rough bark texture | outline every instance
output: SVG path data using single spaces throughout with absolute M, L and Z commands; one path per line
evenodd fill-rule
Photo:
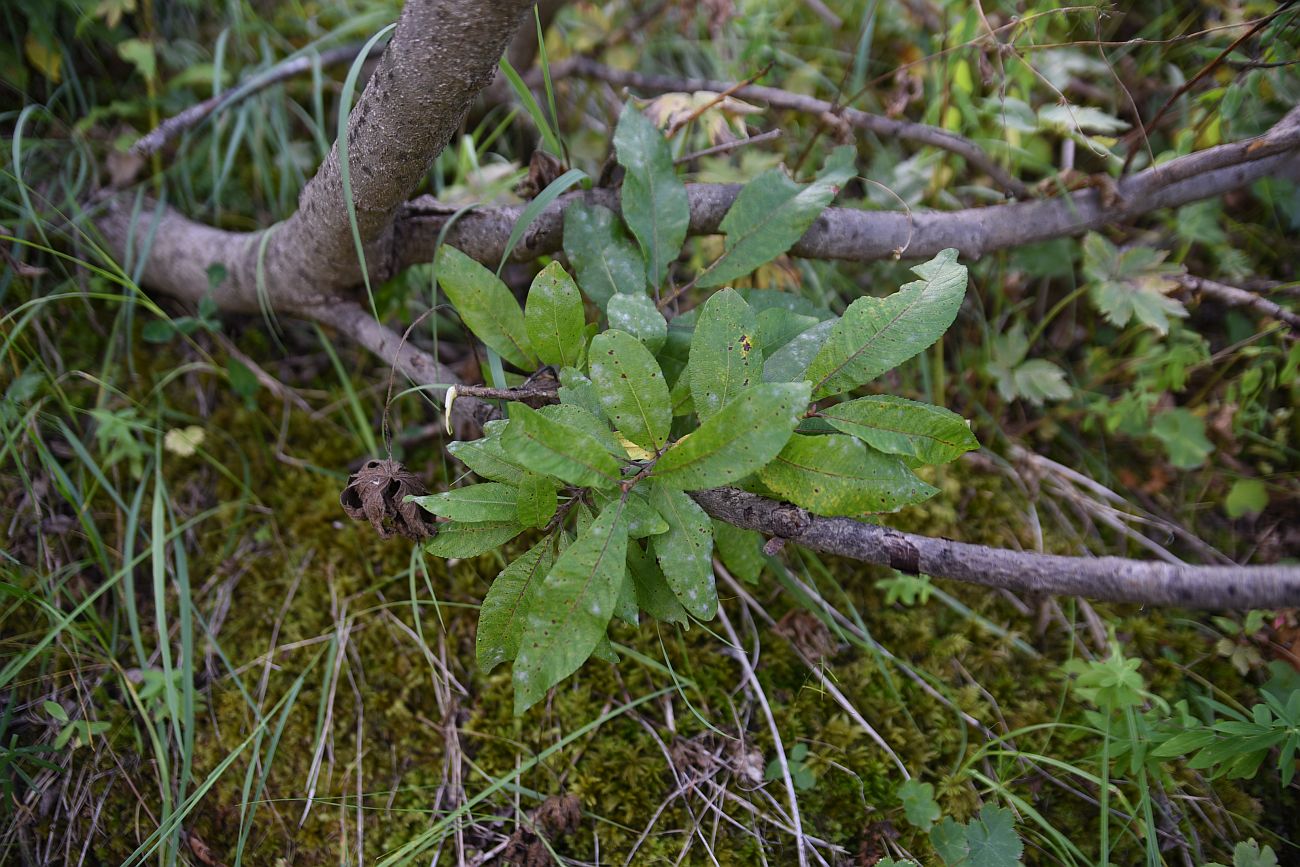
M 692 496 L 713 518 L 788 540 L 814 550 L 887 566 L 909 573 L 939 576 L 1017 592 L 1082 596 L 1099 600 L 1210 609 L 1276 608 L 1300 605 L 1300 568 L 1281 566 L 1195 566 L 1109 557 L 1092 558 L 1060 556 L 1000 549 L 911 534 L 850 519 L 814 516 L 800 508 L 735 489 L 723 488 L 694 492 Z
M 1051 199 L 953 211 L 882 212 L 840 208 L 827 208 L 790 253 L 808 258 L 870 261 L 891 258 L 898 254 L 910 259 L 927 259 L 946 247 L 956 247 L 965 258 L 976 258 L 993 251 L 1078 234 L 1154 211 L 1217 196 L 1266 177 L 1300 172 L 1300 111 L 1294 111 L 1263 136 L 1201 151 L 1123 179 L 1116 185 L 1114 202 L 1099 190 L 1086 190 Z M 523 206 L 476 210 L 461 215 L 446 233 L 444 241 L 486 264 L 499 261 Z M 431 260 L 438 236 L 454 212 L 428 197 L 411 201 L 397 222 L 398 268 Z M 563 237 L 563 212 L 572 202 L 581 200 L 618 209 L 618 191 L 599 189 L 560 197 L 537 217 L 512 253 L 514 261 L 526 261 L 561 249 Z M 690 234 L 714 234 L 740 189 L 739 185 L 690 185 L 687 189 L 691 207 Z
M 529 3 L 519 0 L 411 0 L 404 7 L 394 35 L 348 119 L 347 154 L 356 219 L 370 270 L 389 271 L 393 218 L 459 126 L 475 96 L 491 82 L 498 62 Z M 166 210 L 158 217 L 157 229 L 143 224 L 133 230 L 130 198 L 111 198 L 97 224 L 111 250 L 121 256 L 130 249 L 141 252 L 152 235 L 141 280 L 146 286 L 192 301 L 208 291 L 207 267 L 219 262 L 229 274 L 216 300 L 224 310 L 259 310 L 259 290 L 267 304 L 279 311 L 300 312 L 354 290 L 363 282 L 345 202 L 338 141 L 300 198 L 298 211 L 285 221 L 260 232 L 244 234 L 211 229 Z

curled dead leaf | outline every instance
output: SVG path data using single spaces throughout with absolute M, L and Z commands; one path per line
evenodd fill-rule
M 437 529 L 434 517 L 415 503 L 407 502 L 407 496 L 425 496 L 430 492 L 418 476 L 406 469 L 401 463 L 391 460 L 369 460 L 358 472 L 351 476 L 340 496 L 340 504 L 351 519 L 369 521 L 381 538 L 387 539 L 397 534 L 416 541 L 436 535 Z

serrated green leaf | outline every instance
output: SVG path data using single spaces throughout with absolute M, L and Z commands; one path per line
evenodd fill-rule
M 638 605 L 655 619 L 664 622 L 688 623 L 687 613 L 668 584 L 667 580 L 654 557 L 636 543 L 629 543 L 627 552 L 629 572 L 633 579 Z
M 726 234 L 724 254 L 700 276 L 697 285 L 704 288 L 720 286 L 751 273 L 759 267 L 785 253 L 799 240 L 847 181 L 855 175 L 855 148 L 845 145 L 834 150 L 814 182 L 806 185 L 795 183 L 782 168 L 773 168 L 759 175 L 745 185 L 723 218 L 719 229 Z
M 523 526 L 538 528 L 545 527 L 556 513 L 557 507 L 557 490 L 553 480 L 540 474 L 529 473 L 522 479 L 516 495 L 516 518 Z
M 620 294 L 612 296 L 607 307 L 608 324 L 610 329 L 623 331 L 632 335 L 642 342 L 651 353 L 657 353 L 666 341 L 668 328 L 666 320 L 655 305 L 654 301 L 645 295 Z
M 732 574 L 750 584 L 756 584 L 766 563 L 762 550 L 764 543 L 762 536 L 755 531 L 741 528 L 714 519 L 713 524 L 715 544 L 719 556 L 725 566 Z
M 714 415 L 744 389 L 760 381 L 762 351 L 758 345 L 758 325 L 756 317 L 745 300 L 734 289 L 725 289 L 713 294 L 704 304 L 698 316 L 690 348 L 688 368 L 691 394 L 696 413 L 702 422 Z
M 904 808 L 906 818 L 908 823 L 924 832 L 928 831 L 940 817 L 940 809 L 934 798 L 934 788 L 932 784 L 921 782 L 915 779 L 909 779 L 900 785 L 897 794 Z
M 544 577 L 551 568 L 553 540 L 548 538 L 535 545 L 500 572 L 491 585 L 482 602 L 476 636 L 476 657 L 479 668 L 486 673 L 500 663 L 514 659 L 524 630 L 525 620 Z
M 652 537 L 651 547 L 672 591 L 687 611 L 701 620 L 709 620 L 716 616 L 718 601 L 712 565 L 713 535 L 709 516 L 685 492 L 650 482 L 650 502 L 668 524 L 668 532 Z
M 839 319 L 829 319 L 817 323 L 789 340 L 779 349 L 769 354 L 763 367 L 763 379 L 767 382 L 783 382 L 807 380 L 806 372 L 813 360 L 820 352 L 838 323 Z
M 700 425 L 698 429 L 669 448 L 655 466 L 651 476 L 666 485 L 684 490 L 695 490 L 731 484 L 753 473 L 776 457 L 790 437 L 808 403 L 809 387 L 807 383 L 764 383 L 743 391 L 719 412 Z
M 518 716 L 541 699 L 550 688 L 577 670 L 588 657 L 605 634 L 616 605 L 626 568 L 627 533 L 620 502 L 609 505 L 561 554 L 547 575 L 529 611 L 514 666 L 515 712 Z
M 459 522 L 510 521 L 515 519 L 516 488 L 505 484 L 493 482 L 473 485 L 426 496 L 412 497 L 411 500 L 433 514 Z
M 951 866 L 963 863 L 969 852 L 966 837 L 966 828 L 950 817 L 944 817 L 940 823 L 930 830 L 930 842 L 944 863 Z
M 579 363 L 583 354 L 585 318 L 580 293 L 572 278 L 558 262 L 551 262 L 534 278 L 527 296 L 524 319 L 530 343 L 541 363 L 562 366 L 571 366 Z
M 544 473 L 581 487 L 609 487 L 617 484 L 621 477 L 619 463 L 594 436 L 576 428 L 550 419 L 522 404 L 512 402 L 509 407 L 510 422 L 502 436 L 502 445 L 509 457 L 536 472 Z
M 576 272 L 581 291 L 604 312 L 612 295 L 619 293 L 646 295 L 646 268 L 636 245 L 624 232 L 621 222 L 613 212 L 602 206 L 577 202 L 566 208 L 563 241 L 565 253 Z
M 1185 408 L 1175 408 L 1156 415 L 1151 431 L 1164 445 L 1171 463 L 1179 469 L 1194 469 L 1203 465 L 1215 448 L 1206 436 L 1204 421 Z
M 898 457 L 879 453 L 850 436 L 836 435 L 814 436 L 795 434 L 775 459 L 759 471 L 759 478 L 765 486 L 785 499 L 821 515 L 840 516 L 894 511 L 905 505 L 920 502 L 934 495 L 937 490 L 916 477 Z
M 507 286 L 487 268 L 455 248 L 443 244 L 439 249 L 435 260 L 437 280 L 464 323 L 475 335 L 504 359 L 522 370 L 533 370 L 537 365 L 537 358 L 528 339 L 523 312 Z
M 424 544 L 426 553 L 443 558 L 465 558 L 479 555 L 503 545 L 526 529 L 513 519 L 506 521 L 492 521 L 463 523 L 454 521 L 440 524 L 437 535 Z
M 1261 849 L 1260 845 L 1253 837 L 1246 841 L 1235 844 L 1233 856 L 1233 867 L 1277 867 L 1279 862 L 1273 849 L 1266 844 Z
M 833 328 L 829 337 L 808 369 L 807 376 L 814 384 L 813 397 L 821 398 L 857 387 L 894 368 L 935 343 L 953 322 L 964 298 L 967 281 L 967 268 L 957 262 L 957 250 L 949 248 L 940 252 L 935 258 L 912 269 L 921 279 L 908 284 L 892 295 L 883 298 L 865 297 L 855 300 Z
M 650 451 L 658 451 L 666 444 L 672 418 L 668 389 L 657 361 L 642 343 L 626 332 L 611 330 L 598 335 L 592 340 L 590 356 L 590 375 L 600 397 L 602 409 L 617 429 L 629 441 Z
M 880 452 L 913 458 L 923 464 L 944 464 L 980 446 L 963 417 L 946 409 L 893 396 L 876 395 L 829 406 L 820 411 L 820 415 L 838 430 L 862 440 Z
M 971 867 L 1018 867 L 1023 851 L 1023 844 L 1014 829 L 1014 819 L 1010 811 L 987 803 L 980 811 L 978 818 L 966 826 L 966 840 L 969 853 L 967 864 Z
M 614 143 L 618 161 L 625 169 L 621 198 L 623 218 L 640 245 L 647 267 L 646 271 L 652 286 L 662 285 L 669 264 L 678 256 L 685 239 L 690 215 L 686 190 L 676 172 L 667 142 L 657 127 L 629 103 L 624 108 L 614 134 Z
M 482 478 L 517 486 L 526 471 L 521 465 L 506 454 L 501 444 L 501 435 L 506 425 L 505 420 L 494 420 L 484 426 L 484 436 L 477 440 L 451 442 L 447 447 L 450 453 Z

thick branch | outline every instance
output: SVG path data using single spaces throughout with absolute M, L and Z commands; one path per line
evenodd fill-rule
M 994 548 L 911 534 L 850 519 L 813 516 L 800 508 L 735 489 L 720 488 L 692 493 L 693 498 L 715 519 L 791 541 L 816 551 L 852 558 L 905 571 L 959 580 L 1014 592 L 1083 596 L 1098 600 L 1209 609 L 1287 608 L 1300 604 L 1300 566 L 1196 566 L 1105 557 L 1095 558 L 1059 556 Z
M 1026 198 L 1031 193 L 1025 184 L 1012 176 L 970 139 L 940 128 L 913 122 L 894 119 L 797 93 L 763 85 L 745 85 L 705 79 L 683 79 L 666 76 L 648 75 L 608 67 L 588 58 L 578 56 L 556 63 L 552 69 L 553 76 L 574 75 L 599 79 L 614 85 L 654 93 L 707 91 L 728 92 L 740 99 L 762 101 L 775 108 L 841 119 L 852 126 L 888 139 L 900 139 L 945 150 L 963 158 L 974 167 L 985 173 L 1001 189 L 1019 198 Z
M 358 232 L 370 268 L 385 269 L 389 258 L 393 217 L 459 126 L 473 99 L 489 82 L 527 4 L 524 0 L 411 0 L 404 6 L 396 31 L 349 118 L 346 148 Z M 96 224 L 113 252 L 124 259 L 130 241 L 134 253 L 144 248 L 151 234 L 157 238 L 145 264 L 143 283 L 193 301 L 207 292 L 207 267 L 220 262 L 228 272 L 218 300 L 225 309 L 257 311 L 260 299 L 279 311 L 300 311 L 354 289 L 363 281 L 345 200 L 339 141 L 329 155 L 300 197 L 298 211 L 289 219 L 260 233 L 238 234 L 203 227 L 168 214 L 156 234 L 133 224 L 129 200 L 114 198 Z
M 1184 156 L 1119 181 L 1114 202 L 1097 190 L 1084 190 L 1054 199 L 951 211 L 884 212 L 829 207 L 790 252 L 808 258 L 873 261 L 901 256 L 918 259 L 930 258 L 943 248 L 956 247 L 965 258 L 976 258 L 990 252 L 1073 235 L 1131 219 L 1150 212 L 1217 196 L 1265 177 L 1300 172 L 1300 110 L 1294 110 L 1265 135 Z M 477 210 L 462 215 L 446 233 L 445 241 L 484 263 L 498 263 L 523 206 Z M 431 260 L 438 237 L 454 211 L 425 196 L 410 203 L 398 221 L 397 264 L 399 268 Z M 618 209 L 617 191 L 599 189 L 560 197 L 538 216 L 511 255 L 516 262 L 559 251 L 562 244 L 563 212 L 570 203 L 581 200 Z M 739 185 L 689 185 L 690 231 L 693 235 L 714 234 L 739 191 Z

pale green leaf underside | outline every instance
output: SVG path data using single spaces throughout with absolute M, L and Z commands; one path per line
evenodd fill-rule
M 653 353 L 657 352 L 666 341 L 668 326 L 664 316 L 660 313 L 653 300 L 646 295 L 633 295 L 620 293 L 610 298 L 607 310 L 609 328 L 626 332 L 637 338 Z
M 452 442 L 448 446 L 448 451 L 482 478 L 517 486 L 526 471 L 520 464 L 506 454 L 501 444 L 501 434 L 507 423 L 503 420 L 494 420 L 484 426 L 484 436 L 477 440 Z
M 466 522 L 487 521 L 509 521 L 515 518 L 516 489 L 506 484 L 490 482 L 420 497 L 415 497 L 411 500 L 433 514 L 456 521 Z

